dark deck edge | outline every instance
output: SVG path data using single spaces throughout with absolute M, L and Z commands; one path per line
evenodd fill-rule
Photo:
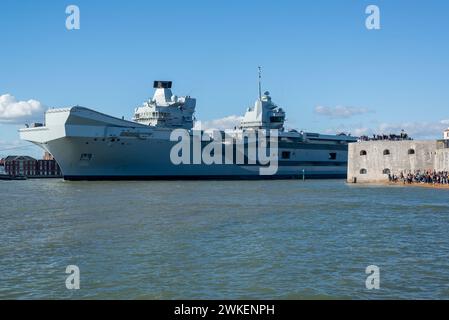
M 224 181 L 247 180 L 278 180 L 299 179 L 303 178 L 302 174 L 300 175 L 238 175 L 234 176 L 228 175 L 229 176 L 200 175 L 178 176 L 64 176 L 64 180 L 75 181 L 119 181 L 126 180 L 131 181 L 154 180 L 180 181 L 187 180 L 219 180 Z M 347 179 L 347 174 L 321 174 L 309 175 L 305 174 L 305 179 Z

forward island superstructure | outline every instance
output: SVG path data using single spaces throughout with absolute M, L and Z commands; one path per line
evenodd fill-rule
M 193 128 L 196 99 L 187 96 L 181 97 L 172 94 L 172 81 L 154 81 L 155 92 L 153 97 L 135 110 L 132 122 L 78 106 L 59 109 L 50 109 L 45 114 L 45 125 L 35 124 L 28 128 L 20 129 L 21 139 L 32 142 L 52 154 L 58 163 L 66 180 L 95 180 L 186 179 L 270 179 L 293 178 L 347 178 L 348 143 L 355 142 L 356 138 L 345 134 L 335 135 L 328 135 L 284 129 L 285 111 L 273 102 L 269 92 L 261 93 L 253 106 L 248 108 L 239 126 L 230 131 L 220 131 L 219 134 L 228 138 L 221 141 L 215 134 L 210 134 L 207 139 L 200 141 L 200 152 L 205 149 L 210 142 L 218 143 L 219 151 L 223 150 L 223 160 L 212 163 L 199 162 L 177 163 L 173 159 L 173 149 L 179 142 L 173 140 L 173 133 L 183 129 L 190 138 L 198 135 Z M 261 168 L 268 166 L 251 157 L 247 148 L 239 149 L 241 145 L 248 147 L 251 143 L 247 135 L 258 131 L 271 132 L 271 137 L 276 133 L 276 150 L 268 149 L 271 157 L 275 157 L 277 168 L 270 174 L 261 174 Z M 195 143 L 191 141 L 192 151 L 189 157 L 194 158 Z M 227 154 L 224 150 L 230 150 L 231 157 Z M 200 131 L 200 137 L 207 133 Z M 212 158 L 218 155 L 211 152 Z

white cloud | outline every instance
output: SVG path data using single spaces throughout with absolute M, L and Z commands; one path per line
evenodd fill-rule
M 370 135 L 372 131 L 372 129 L 368 127 L 366 127 L 362 125 L 340 125 L 340 126 L 332 128 L 330 128 L 324 131 L 327 134 L 334 134 L 343 133 L 350 134 L 353 136 L 357 136 Z
M 395 132 L 393 133 L 399 132 L 403 129 L 413 137 L 418 139 L 425 139 L 442 138 L 443 132 L 448 127 L 447 120 L 440 120 L 442 121 L 430 122 L 425 121 L 421 122 L 409 122 L 397 124 L 383 123 L 379 125 L 379 130 L 386 133 Z
M 449 120 L 441 120 L 432 122 L 428 121 L 418 122 L 388 123 L 384 122 L 374 126 L 367 126 L 359 124 L 357 125 L 342 125 L 325 131 L 329 133 L 345 132 L 350 133 L 354 136 L 366 135 L 370 136 L 374 134 L 399 134 L 403 130 L 415 140 L 435 139 L 442 138 L 443 132 L 449 125 Z
M 23 141 L 19 140 L 14 140 L 10 141 L 2 140 L 0 138 L 0 149 L 11 148 L 15 148 L 20 146 L 23 145 Z
M 369 113 L 373 111 L 368 110 L 370 109 L 360 107 L 338 106 L 334 107 L 316 106 L 314 111 L 316 114 L 336 119 L 337 118 L 349 118 L 354 116 Z
M 0 122 L 13 123 L 17 123 L 21 121 L 27 120 L 31 121 L 41 117 L 44 109 L 44 106 L 38 101 L 32 99 L 27 101 L 17 101 L 15 97 L 9 94 L 0 95 Z
M 232 129 L 237 126 L 239 126 L 240 123 L 243 118 L 242 116 L 231 115 L 223 118 L 213 120 L 205 121 L 197 121 L 194 127 L 198 129 L 201 125 L 201 129 L 205 130 L 212 129 L 222 129 L 220 130 L 228 129 Z
M 27 142 L 20 140 L 11 140 L 9 141 L 0 139 L 0 159 L 5 157 L 9 155 L 29 155 L 34 156 L 42 154 L 42 150 L 29 142 Z

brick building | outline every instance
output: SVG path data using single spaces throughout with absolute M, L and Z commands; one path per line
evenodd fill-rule
M 4 159 L 4 167 L 6 174 L 14 176 L 39 177 L 61 177 L 62 175 L 59 166 L 54 159 L 48 160 L 43 159 L 37 160 L 29 156 L 9 156 Z

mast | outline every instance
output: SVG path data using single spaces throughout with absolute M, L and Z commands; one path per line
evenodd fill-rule
M 261 66 L 258 67 L 259 73 L 258 87 L 259 89 L 259 99 L 260 101 L 262 97 L 261 88 Z

